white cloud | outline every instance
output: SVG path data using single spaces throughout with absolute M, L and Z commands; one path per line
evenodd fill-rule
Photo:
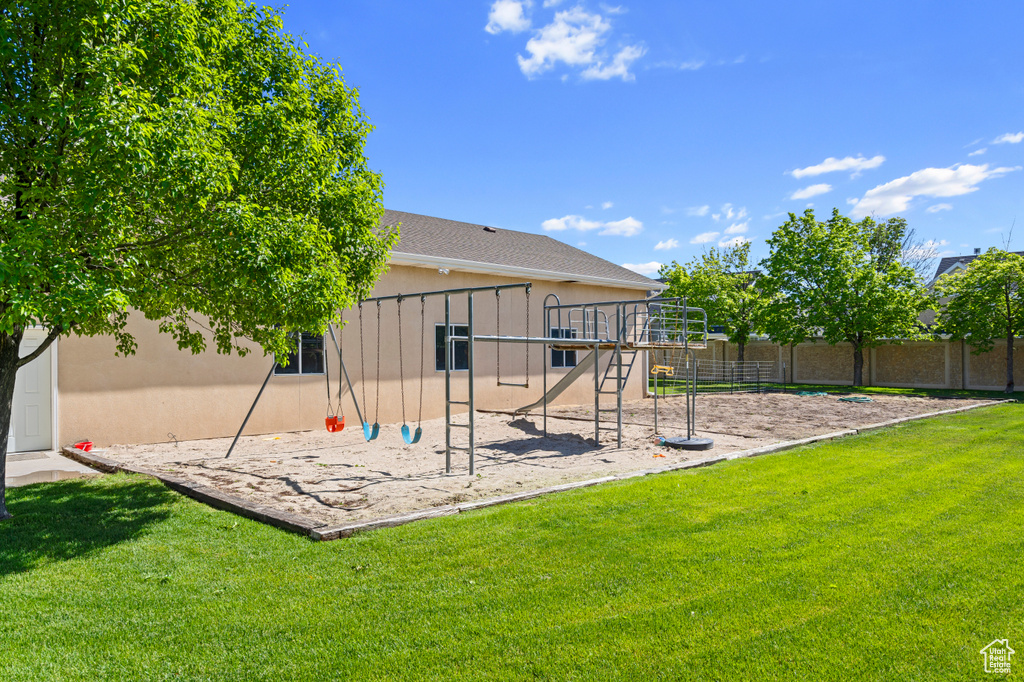
M 999 136 L 991 143 L 996 144 L 1001 144 L 1005 143 L 1016 144 L 1021 143 L 1024 139 L 1024 132 L 1019 132 L 1017 133 L 1007 133 Z
M 583 231 L 599 230 L 598 234 L 604 236 L 622 236 L 629 237 L 637 234 L 643 230 L 643 223 L 631 217 L 616 221 L 605 222 L 589 220 L 577 215 L 568 215 L 557 219 L 549 219 L 542 222 L 542 228 L 546 231 L 562 231 L 572 229 Z
M 512 33 L 517 33 L 527 30 L 532 26 L 526 12 L 532 5 L 532 0 L 495 0 L 490 9 L 488 24 L 484 27 L 486 31 L 492 34 L 497 34 L 503 31 L 508 31 Z
M 724 238 L 718 242 L 720 248 L 732 248 L 744 244 L 750 240 L 743 236 L 737 236 L 727 239 Z
M 859 218 L 874 214 L 881 216 L 887 216 L 907 210 L 912 200 L 917 196 L 932 197 L 949 197 L 962 195 L 976 191 L 981 182 L 1020 169 L 1020 167 L 1004 167 L 989 169 L 988 164 L 980 165 L 961 164 L 946 168 L 927 168 L 868 190 L 851 211 L 852 217 Z
M 720 212 L 712 215 L 713 220 L 718 221 L 723 219 L 728 220 L 742 220 L 747 214 L 747 208 L 734 209 L 731 203 L 726 203 L 721 207 Z
M 585 231 L 596 229 L 602 226 L 602 223 L 595 221 L 589 221 L 578 215 L 567 215 L 562 218 L 556 219 L 550 219 L 543 221 L 542 228 L 546 231 L 561 231 L 569 229 L 575 229 Z
M 797 190 L 789 197 L 794 200 L 798 200 L 805 199 L 822 194 L 830 192 L 833 189 L 831 185 L 824 183 L 816 184 Z
M 668 250 L 680 247 L 680 244 L 676 239 L 672 238 L 664 241 L 660 241 L 655 245 L 654 250 Z
M 643 228 L 642 222 L 630 217 L 624 219 L 605 223 L 604 228 L 597 234 L 604 235 L 620 236 L 631 237 L 641 232 Z
M 608 61 L 607 55 L 600 51 L 606 42 L 612 27 L 611 23 L 599 14 L 591 14 L 579 6 L 556 13 L 552 22 L 535 31 L 525 47 L 530 57 L 517 56 L 520 69 L 529 79 L 552 69 L 561 62 L 571 67 L 582 68 L 582 78 L 593 80 L 606 80 L 618 77 L 624 80 L 633 80 L 634 76 L 629 70 L 632 63 L 641 57 L 645 51 L 641 45 L 629 45 L 622 48 Z
M 562 0 L 544 0 L 543 5 L 544 8 L 549 8 L 554 7 L 561 4 Z
M 950 245 L 947 240 L 928 240 L 920 244 L 909 249 L 904 250 L 904 255 L 909 258 L 918 259 L 928 259 L 954 255 L 954 251 L 943 248 Z
M 581 76 L 586 80 L 608 80 L 618 77 L 625 81 L 635 80 L 635 75 L 628 71 L 632 63 L 644 55 L 645 49 L 638 45 L 625 47 L 616 54 L 610 64 L 606 65 L 599 61 L 582 72 Z
M 856 176 L 863 171 L 880 166 L 885 160 L 884 156 L 878 155 L 868 159 L 859 154 L 857 158 L 848 156 L 841 159 L 830 157 L 826 159 L 821 163 L 788 172 L 797 179 L 808 176 L 815 176 L 826 173 L 841 171 L 853 171 L 852 176 Z
M 749 220 L 739 223 L 734 223 L 724 230 L 725 234 L 742 234 L 747 232 L 749 225 Z
M 710 207 L 709 205 L 704 205 L 702 206 L 686 208 L 688 209 L 686 211 L 688 216 L 698 216 L 700 217 L 705 216 L 709 213 Z
M 721 232 L 714 231 L 712 232 L 706 232 L 697 235 L 690 240 L 690 244 L 703 244 L 711 242 L 718 238 Z
M 614 206 L 613 202 L 609 201 L 607 201 L 602 203 L 601 208 L 604 209 L 609 209 L 613 207 Z
M 661 268 L 663 264 L 655 261 L 652 261 L 647 263 L 639 264 L 624 263 L 622 266 L 627 269 L 631 270 L 645 276 L 650 276 L 657 273 Z
M 981 155 L 987 152 L 987 147 L 984 147 L 969 153 L 968 156 L 976 156 Z
M 952 205 L 948 203 L 940 203 L 929 207 L 926 210 L 927 213 L 937 213 L 943 211 L 948 211 L 953 209 Z
M 695 71 L 703 68 L 707 63 L 703 60 L 694 59 L 692 60 L 681 62 L 669 61 L 659 62 L 653 65 L 654 68 L 664 68 L 683 71 Z

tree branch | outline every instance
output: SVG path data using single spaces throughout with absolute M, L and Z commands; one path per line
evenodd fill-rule
M 29 363 L 41 355 L 57 338 L 66 329 L 61 325 L 57 325 L 51 329 L 47 336 L 43 341 L 33 352 L 26 356 L 19 359 L 16 367 L 19 368 Z

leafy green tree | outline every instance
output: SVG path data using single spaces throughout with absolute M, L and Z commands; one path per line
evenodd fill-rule
M 382 211 L 380 177 L 368 168 L 363 146 L 370 127 L 359 105 L 356 91 L 346 86 L 337 67 L 308 54 L 283 31 L 279 14 L 236 0 L 13 0 L 0 7 L 0 433 L 8 433 L 16 371 L 62 335 L 114 335 L 120 353 L 134 353 L 135 342 L 125 324 L 132 308 L 153 320 L 183 348 L 198 354 L 210 343 L 220 352 L 245 354 L 248 338 L 268 352 L 288 352 L 287 330 L 323 330 L 335 312 L 367 293 L 385 266 L 393 235 L 376 233 Z M 26 327 L 49 329 L 47 339 L 33 354 L 21 357 L 18 350 Z M 9 517 L 2 494 L 8 440 L 0 438 L 0 519 Z
M 935 285 L 936 292 L 946 300 L 939 311 L 937 322 L 939 327 L 956 339 L 966 340 L 975 355 L 990 351 L 994 348 L 995 339 L 1006 339 L 1006 393 L 1014 392 L 1014 377 L 1013 372 L 1015 339 L 1024 336 L 1024 256 L 994 247 L 970 262 L 966 268 L 941 278 Z
M 920 336 L 919 314 L 930 306 L 930 297 L 921 279 L 912 268 L 902 262 L 900 246 L 904 240 L 906 225 L 902 218 L 894 218 L 879 224 L 869 217 L 857 223 L 835 210 L 826 222 L 816 221 L 813 210 L 808 209 L 800 218 L 791 213 L 787 222 L 776 230 L 768 241 L 771 253 L 761 264 L 765 272 L 758 284 L 770 299 L 762 310 L 759 325 L 777 343 L 794 344 L 819 335 L 829 344 L 850 343 L 853 348 L 853 385 L 863 386 L 863 350 Z
M 751 334 L 755 332 L 755 322 L 764 299 L 760 288 L 756 285 L 757 273 L 752 270 L 749 261 L 750 241 L 720 251 L 713 247 L 706 253 L 683 266 L 674 261 L 662 268 L 660 275 L 670 287 L 662 295 L 687 298 L 688 305 L 705 309 L 709 325 L 722 325 L 729 341 L 737 345 L 737 359 L 743 362 L 745 347 Z

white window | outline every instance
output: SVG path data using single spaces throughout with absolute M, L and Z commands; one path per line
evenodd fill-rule
M 296 350 L 288 355 L 288 366 L 277 365 L 275 369 L 275 375 L 313 375 L 324 374 L 324 336 L 304 333 L 290 333 L 289 336 L 296 341 Z
M 457 339 L 452 341 L 450 366 L 452 370 L 464 371 L 469 369 L 469 363 L 468 340 L 461 340 Z M 435 324 L 435 371 L 445 371 L 445 360 L 444 353 L 445 343 L 444 324 Z M 450 329 L 450 336 L 468 336 L 469 329 L 467 325 L 461 325 L 451 324 Z
M 577 366 L 577 352 L 574 350 L 559 350 L 551 349 L 551 368 L 570 368 Z M 569 328 L 551 328 L 550 338 L 577 339 L 577 333 L 575 329 Z

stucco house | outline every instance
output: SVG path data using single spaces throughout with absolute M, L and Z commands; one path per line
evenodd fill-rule
M 158 334 L 156 324 L 135 315 L 129 324 L 138 341 L 137 355 L 118 358 L 112 337 L 62 338 L 18 375 L 10 441 L 12 452 L 55 448 L 84 439 L 99 445 L 234 436 L 274 361 L 257 351 L 244 358 L 207 352 L 197 355 L 179 351 L 170 336 Z M 375 296 L 532 281 L 529 314 L 531 336 L 557 335 L 559 330 L 544 329 L 543 303 L 548 294 L 556 294 L 562 303 L 645 298 L 649 293 L 664 290 L 664 285 L 547 236 L 388 210 L 381 225 L 400 225 L 401 239 L 393 251 L 389 270 L 376 285 Z M 400 366 L 404 371 L 406 413 L 417 415 L 422 361 L 424 420 L 444 415 L 443 297 L 428 298 L 421 311 L 419 299 L 407 299 L 402 312 L 402 349 L 398 343 L 398 316 L 394 302 L 382 305 L 379 338 L 380 381 L 377 392 L 378 333 L 375 304 L 363 311 L 362 345 L 357 310 L 343 311 L 342 353 L 356 395 L 367 418 L 385 424 L 402 420 Z M 327 407 L 326 360 L 335 403 L 339 385 L 337 356 L 331 338 L 304 336 L 297 360 L 271 378 L 245 432 L 250 434 L 322 428 Z M 532 347 L 529 356 L 530 389 L 496 385 L 498 347 L 482 343 L 476 353 L 476 405 L 491 409 L 515 408 L 541 397 L 540 374 L 545 364 L 554 377 L 569 370 L 575 361 L 573 353 Z M 501 334 L 525 335 L 527 300 L 520 291 L 501 295 Z M 500 348 L 502 382 L 523 382 L 527 373 L 525 346 L 506 344 Z M 474 312 L 477 333 L 496 333 L 497 296 L 476 295 Z M 593 384 L 582 380 L 559 397 L 559 404 L 592 403 Z M 646 389 L 643 368 L 633 373 L 623 395 L 627 398 L 641 397 Z M 466 324 L 465 297 L 453 297 L 452 326 Z M 356 421 L 352 397 L 345 389 L 341 405 L 351 424 Z M 43 329 L 26 333 L 23 354 L 44 338 Z M 456 372 L 462 359 L 452 358 Z

